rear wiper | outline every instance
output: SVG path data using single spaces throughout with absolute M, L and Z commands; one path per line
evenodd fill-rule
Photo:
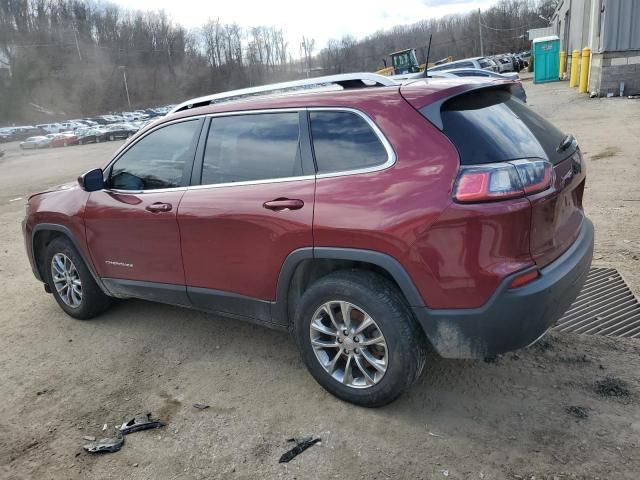
M 572 135 L 566 135 L 561 142 L 557 148 L 557 152 L 560 153 L 568 149 L 576 140 L 574 136 Z

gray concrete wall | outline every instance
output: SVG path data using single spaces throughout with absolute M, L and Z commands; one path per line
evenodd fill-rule
M 624 95 L 636 95 L 640 94 L 640 49 L 635 51 L 613 52 L 595 53 L 592 55 L 590 72 L 589 87 L 589 92 L 596 92 L 601 96 L 605 96 L 610 92 L 614 93 L 614 96 L 619 96 L 619 90 L 620 82 L 624 80 L 625 86 Z

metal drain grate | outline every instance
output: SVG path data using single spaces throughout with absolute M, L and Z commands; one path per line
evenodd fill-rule
M 592 268 L 589 273 L 584 287 L 575 301 L 553 329 L 559 331 L 595 335 L 618 337 L 640 338 L 640 304 L 616 269 L 608 268 Z

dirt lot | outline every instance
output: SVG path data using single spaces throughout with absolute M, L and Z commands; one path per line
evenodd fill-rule
M 358 408 L 330 397 L 307 373 L 288 335 L 209 315 L 140 301 L 125 301 L 95 321 L 83 322 L 67 318 L 30 273 L 19 228 L 24 200 L 30 192 L 74 178 L 78 173 L 103 163 L 118 145 L 107 144 L 23 153 L 14 145 L 3 146 L 8 153 L 0 162 L 0 273 L 3 289 L 0 299 L 0 478 L 109 479 L 299 478 L 434 479 L 636 479 L 640 470 L 640 343 L 636 341 L 553 334 L 534 347 L 487 362 L 453 361 L 431 357 L 419 384 L 392 405 L 376 410 Z M 538 86 L 526 84 L 532 107 L 578 138 L 589 160 L 586 210 L 597 226 L 595 265 L 619 268 L 637 294 L 640 290 L 640 211 L 639 176 L 640 101 L 617 99 L 588 100 L 563 84 Z M 130 435 L 119 453 L 93 456 L 82 451 L 83 435 L 100 435 L 104 422 L 111 428 L 129 412 L 152 411 L 169 424 L 164 428 Z M 285 439 L 306 435 L 319 435 L 323 440 L 287 465 L 277 463 L 281 454 L 290 448 Z M 596 388 L 598 382 L 608 377 L 625 382 L 609 388 Z M 210 404 L 205 411 L 192 407 L 195 402 Z

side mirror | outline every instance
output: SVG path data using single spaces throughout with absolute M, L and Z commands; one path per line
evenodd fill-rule
M 83 190 L 90 192 L 101 190 L 105 188 L 103 174 L 104 176 L 103 170 L 99 168 L 91 170 L 82 175 L 78 179 L 78 183 Z

